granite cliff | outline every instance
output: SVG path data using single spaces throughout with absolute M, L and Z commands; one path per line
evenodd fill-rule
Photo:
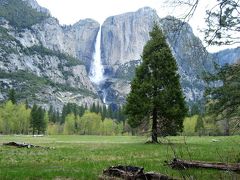
M 101 84 L 95 85 L 90 81 L 89 74 L 90 69 L 93 62 L 93 56 L 95 51 L 95 44 L 100 25 L 97 21 L 90 19 L 81 20 L 73 25 L 65 26 L 60 25 L 57 19 L 51 16 L 50 12 L 46 9 L 38 5 L 35 0 L 0 0 L 0 101 L 4 101 L 7 97 L 7 91 L 11 88 L 17 89 L 18 94 L 18 98 L 21 102 L 27 99 L 32 103 L 34 102 L 47 108 L 52 104 L 55 108 L 59 109 L 68 102 L 72 102 L 83 105 L 86 104 L 90 105 L 94 102 L 106 102 L 107 104 L 116 105 L 123 104 L 127 95 L 130 91 L 130 83 L 134 75 L 135 69 L 141 62 L 141 56 L 144 45 L 149 39 L 149 34 L 155 21 L 161 26 L 178 64 L 182 87 L 189 105 L 201 101 L 204 90 L 204 83 L 202 79 L 202 73 L 205 71 L 214 71 L 214 62 L 218 62 L 222 64 L 227 62 L 231 63 L 239 59 L 239 49 L 228 50 L 214 54 L 208 53 L 198 38 L 194 35 L 190 26 L 173 17 L 159 18 L 155 10 L 147 7 L 142 8 L 135 12 L 131 12 L 107 18 L 101 27 L 101 60 L 104 67 L 104 74 L 105 78 Z
M 90 65 L 94 48 L 95 39 L 99 28 L 99 23 L 90 19 L 81 20 L 71 26 L 61 26 L 55 18 L 51 17 L 49 11 L 39 6 L 35 0 L 5 0 L 1 2 L 0 8 L 3 10 L 0 13 L 0 78 L 0 99 L 3 100 L 7 98 L 7 92 L 9 88 L 13 88 L 17 90 L 18 100 L 28 99 L 30 103 L 37 103 L 47 108 L 52 104 L 58 109 L 68 102 L 73 102 L 79 104 L 90 104 L 100 101 L 94 86 L 88 77 L 87 69 Z M 18 5 L 20 9 L 18 13 L 20 17 L 25 19 L 12 18 L 10 15 L 14 14 L 14 7 Z
M 130 92 L 130 81 L 133 77 L 135 68 L 141 61 L 141 55 L 143 48 L 149 37 L 149 32 L 152 28 L 154 22 L 159 23 L 163 30 L 170 46 L 177 61 L 181 78 L 181 83 L 184 93 L 189 104 L 199 101 L 202 99 L 204 88 L 204 83 L 202 79 L 202 73 L 205 71 L 213 71 L 214 68 L 213 63 L 213 58 L 206 50 L 199 39 L 194 35 L 190 26 L 173 17 L 168 17 L 161 19 L 158 16 L 155 10 L 145 7 L 135 12 L 127 13 L 107 18 L 102 27 L 102 45 L 101 49 L 102 55 L 102 60 L 105 67 L 105 73 L 108 78 L 101 88 L 104 92 L 106 97 L 106 101 L 110 103 L 112 102 L 123 103 L 127 94 Z

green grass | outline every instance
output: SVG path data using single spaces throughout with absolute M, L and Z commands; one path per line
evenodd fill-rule
M 48 136 L 42 137 L 20 136 L 0 136 L 0 143 L 12 141 L 23 142 L 54 148 L 48 149 L 34 148 L 30 149 L 0 146 L 0 179 L 96 179 L 102 172 L 102 170 L 110 166 L 119 164 L 126 165 L 142 166 L 147 171 L 152 171 L 159 172 L 172 176 L 182 178 L 185 176 L 188 180 L 191 176 L 194 179 L 240 179 L 240 175 L 232 172 L 213 170 L 200 169 L 182 170 L 183 171 L 174 170 L 164 165 L 164 161 L 172 159 L 174 150 L 179 158 L 198 160 L 220 162 L 218 161 L 236 163 L 240 157 L 240 136 L 224 137 L 172 137 L 162 140 L 164 143 L 158 145 L 148 144 L 144 144 L 148 139 L 144 137 L 124 136 Z M 217 139 L 219 142 L 212 142 L 212 139 Z M 170 141 L 172 144 L 166 143 Z

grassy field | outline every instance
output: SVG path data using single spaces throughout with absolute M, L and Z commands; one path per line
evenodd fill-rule
M 119 164 L 126 165 L 131 165 L 144 167 L 145 171 L 153 171 L 158 172 L 183 179 L 240 179 L 240 175 L 232 172 L 213 170 L 200 169 L 182 170 L 174 170 L 164 165 L 164 161 L 172 159 L 175 155 L 180 158 L 196 160 L 223 162 L 229 162 L 233 163 L 240 162 L 240 136 L 224 137 L 170 137 L 166 139 L 162 139 L 162 144 L 155 145 L 153 144 L 144 144 L 148 139 L 144 137 L 122 136 L 46 136 L 42 137 L 22 136 L 0 136 L 0 144 L 11 141 L 31 143 L 36 145 L 40 145 L 46 147 L 51 147 L 50 149 L 38 148 L 29 148 L 31 149 L 0 146 L 0 179 L 59 179 L 97 179 L 104 169 L 110 166 Z M 213 142 L 213 139 L 219 141 Z

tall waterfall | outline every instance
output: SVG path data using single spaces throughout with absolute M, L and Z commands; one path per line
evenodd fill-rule
M 104 79 L 104 68 L 102 64 L 101 57 L 101 51 L 100 47 L 101 43 L 101 26 L 98 32 L 95 44 L 95 51 L 92 63 L 90 69 L 90 76 L 89 76 L 91 81 L 97 85 L 99 85 Z

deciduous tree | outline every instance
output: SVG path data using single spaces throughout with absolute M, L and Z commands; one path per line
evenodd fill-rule
M 224 121 L 225 131 L 225 135 L 230 135 L 230 128 L 240 128 L 240 122 L 239 124 L 240 114 L 239 115 L 240 107 L 240 90 L 239 92 L 240 86 L 240 64 L 234 64 L 232 65 L 227 65 L 218 69 L 218 72 L 214 74 L 208 74 L 205 79 L 208 84 L 208 87 L 205 94 L 207 99 L 206 107 L 207 113 L 213 117 L 217 121 L 221 120 Z

